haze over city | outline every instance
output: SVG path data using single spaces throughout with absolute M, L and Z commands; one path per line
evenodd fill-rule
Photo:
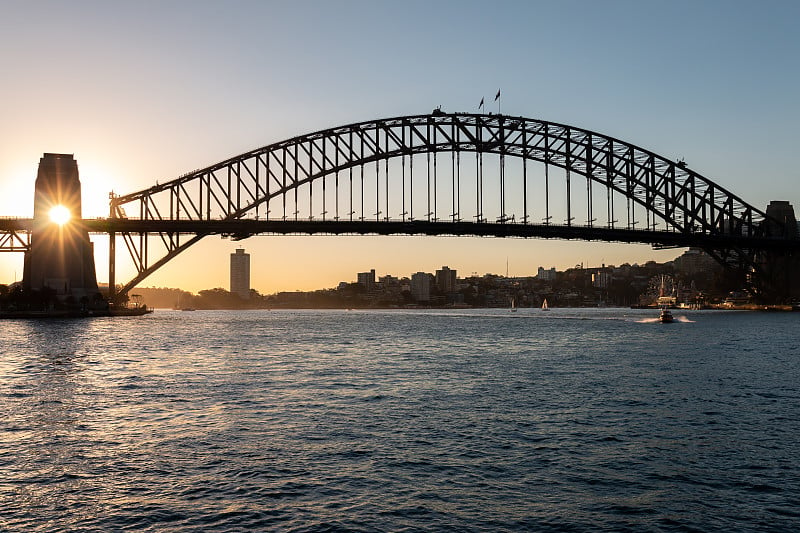
M 427 112 L 440 104 L 444 110 L 476 112 L 483 97 L 488 111 L 499 111 L 493 96 L 501 89 L 501 112 L 574 125 L 616 137 L 674 159 L 684 159 L 695 170 L 760 208 L 779 198 L 800 206 L 793 152 L 800 111 L 795 100 L 800 88 L 795 65 L 799 47 L 795 33 L 800 7 L 795 2 L 703 2 L 637 3 L 545 2 L 407 2 L 402 4 L 355 2 L 237 3 L 233 9 L 210 1 L 131 4 L 31 2 L 4 9 L 0 39 L 5 84 L 0 135 L 0 215 L 31 216 L 37 163 L 43 152 L 75 153 L 83 185 L 84 217 L 107 216 L 108 192 L 129 193 L 264 145 L 309 132 L 362 120 Z M 532 275 L 540 265 L 562 269 L 581 263 L 596 265 L 669 260 L 677 250 L 656 251 L 644 245 L 535 240 L 422 237 L 257 237 L 244 242 L 253 259 L 252 286 L 261 292 L 329 287 L 366 269 L 402 275 L 447 264 L 463 273 L 504 273 L 508 262 L 510 275 Z M 209 236 L 143 282 L 145 286 L 174 286 L 193 291 L 226 284 L 229 254 L 239 244 Z M 22 278 L 22 254 L 0 255 L 0 281 Z M 107 238 L 93 235 L 99 281 L 106 281 Z M 119 277 L 130 278 L 130 267 L 119 265 Z

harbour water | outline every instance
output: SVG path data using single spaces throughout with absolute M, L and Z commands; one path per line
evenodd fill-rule
M 618 309 L 555 310 L 522 309 L 450 311 L 158 311 L 148 317 L 3 321 L 0 372 L 0 532 L 155 531 L 161 532 L 322 531 L 783 531 L 800 529 L 800 380 L 799 313 L 676 312 L 678 323 L 658 325 L 654 311 Z

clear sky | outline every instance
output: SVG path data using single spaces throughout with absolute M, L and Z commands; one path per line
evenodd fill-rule
M 759 207 L 783 198 L 800 210 L 800 172 L 795 161 L 800 120 L 800 1 L 676 1 L 328 1 L 95 1 L 53 2 L 0 0 L 0 216 L 31 216 L 36 168 L 43 152 L 75 153 L 81 173 L 85 217 L 107 215 L 107 192 L 128 193 L 261 146 L 320 129 L 375 118 L 428 112 L 438 104 L 448 111 L 475 111 L 481 96 L 489 102 L 501 87 L 503 113 L 561 122 L 611 135 L 673 159 L 682 158 L 695 170 Z M 192 290 L 228 285 L 228 256 L 240 243 L 252 254 L 252 286 L 262 292 L 329 287 L 366 269 L 403 276 L 448 265 L 463 274 L 509 271 L 513 275 L 531 275 L 539 265 L 562 269 L 579 263 L 610 264 L 671 259 L 681 251 L 654 251 L 646 246 L 536 240 L 397 237 L 260 237 L 236 243 L 209 236 L 145 281 L 144 286 L 178 286 Z M 0 282 L 21 277 L 21 254 L 0 253 Z M 99 280 L 106 281 L 106 241 L 95 237 Z

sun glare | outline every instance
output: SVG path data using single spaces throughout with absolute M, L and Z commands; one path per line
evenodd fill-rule
M 68 208 L 62 205 L 55 205 L 49 212 L 49 216 L 51 221 L 59 225 L 63 225 L 67 223 L 71 218 L 71 214 Z

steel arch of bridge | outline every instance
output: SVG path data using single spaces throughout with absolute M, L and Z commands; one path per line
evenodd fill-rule
M 110 284 L 114 286 L 114 232 L 123 237 L 138 274 L 120 290 L 125 293 L 166 262 L 208 234 L 225 233 L 241 238 L 257 233 L 403 233 L 544 236 L 690 245 L 702 245 L 715 250 L 739 248 L 766 238 L 766 214 L 683 164 L 618 139 L 569 125 L 521 117 L 443 112 L 436 110 L 430 114 L 366 121 L 304 135 L 260 148 L 132 194 L 111 197 L 109 232 L 111 236 Z M 546 190 L 543 223 L 533 224 L 529 204 L 529 160 L 544 164 L 546 189 L 549 167 L 557 167 L 565 174 L 566 217 L 564 225 L 551 224 L 550 192 Z M 519 219 L 507 213 L 507 180 L 503 163 L 506 157 L 522 160 L 523 213 Z M 437 154 L 451 154 L 451 212 L 443 219 L 437 214 Z M 422 154 L 427 158 L 422 174 L 427 174 L 424 215 L 414 217 L 414 161 Z M 573 174 L 586 179 L 586 224 L 575 226 L 572 199 L 575 194 Z M 475 178 L 468 195 L 461 180 L 461 153 L 475 153 Z M 593 225 L 594 187 L 605 189 L 607 222 L 602 226 Z M 499 177 L 484 182 L 483 154 L 499 156 Z M 149 235 L 157 235 L 164 253 L 151 262 Z M 364 168 L 370 164 L 367 192 L 376 212 L 365 213 Z M 489 221 L 483 201 L 499 201 L 498 216 Z M 463 219 L 462 199 L 469 197 L 475 213 L 468 221 Z M 642 228 L 631 211 L 642 208 L 647 216 Z M 389 216 L 390 204 L 401 206 L 396 219 Z M 389 161 L 399 162 L 390 180 Z M 321 206 L 321 216 L 314 216 L 314 206 Z M 615 198 L 624 198 L 624 208 L 615 203 Z M 619 225 L 616 217 L 625 214 L 627 219 Z

